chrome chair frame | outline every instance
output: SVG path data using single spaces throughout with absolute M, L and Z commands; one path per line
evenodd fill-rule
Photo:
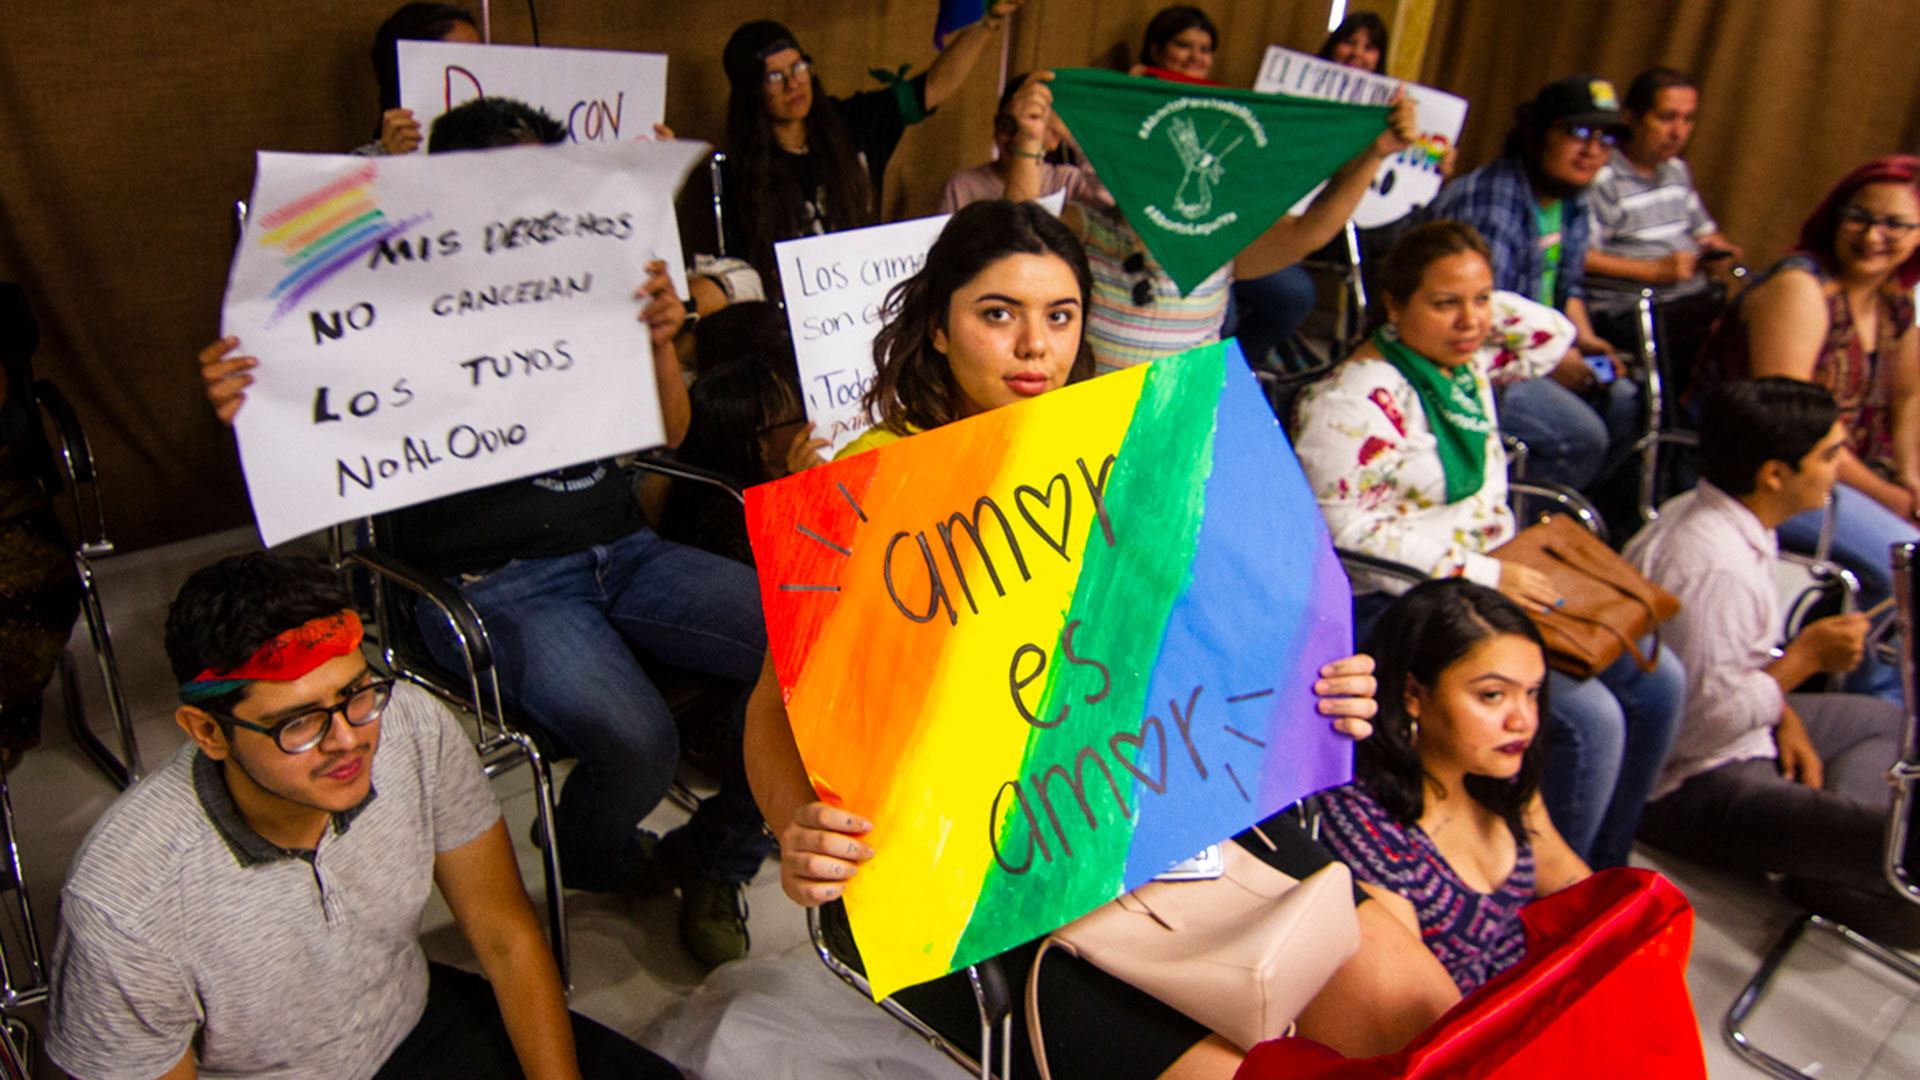
M 79 538 L 72 557 L 81 592 L 82 610 L 120 746 L 117 754 L 98 738 L 87 721 L 73 664 L 63 656 L 61 675 L 69 726 L 75 742 L 114 784 L 123 789 L 139 778 L 143 770 L 130 713 L 123 691 L 108 622 L 95 580 L 94 560 L 113 554 L 115 547 L 106 534 L 103 503 L 90 444 L 75 412 L 63 394 L 50 382 L 38 379 L 33 386 L 34 396 L 58 437 L 57 456 L 66 485 L 69 504 Z
M 524 761 L 532 774 L 540 835 L 551 838 L 557 813 L 557 797 L 548 761 L 531 734 L 508 722 L 485 623 L 453 585 L 378 547 L 373 522 L 366 522 L 369 544 L 349 548 L 342 533 L 353 526 L 339 526 L 331 533 L 336 567 L 359 567 L 373 576 L 374 621 L 384 666 L 394 675 L 415 684 L 452 707 L 475 717 L 474 748 L 489 779 Z M 464 684 L 442 672 L 409 664 L 396 645 L 413 616 L 412 611 L 396 611 L 384 582 L 428 600 L 446 617 L 465 661 Z M 547 906 L 549 940 L 564 987 L 571 991 L 571 952 L 566 917 L 566 901 L 556 844 L 549 842 L 542 847 L 542 870 Z
M 1901 664 L 1907 720 L 1900 757 L 1888 771 L 1888 780 L 1896 792 L 1882 853 L 1882 871 L 1900 897 L 1920 908 L 1920 881 L 1907 863 L 1906 852 L 1914 812 L 1920 804 L 1920 710 L 1920 671 L 1916 666 L 1913 631 L 1916 614 L 1916 559 L 1920 544 L 1908 543 L 1892 546 L 1897 617 L 1902 635 Z M 1756 1068 L 1780 1080 L 1801 1080 L 1805 1073 L 1756 1045 L 1743 1026 L 1808 929 L 1831 935 L 1843 945 L 1920 986 L 1920 963 L 1847 927 L 1814 913 L 1797 918 L 1778 940 L 1725 1015 L 1721 1031 L 1732 1049 Z
M 25 964 L 17 964 L 4 939 L 0 939 L 0 1080 L 24 1080 L 31 1075 L 35 1033 L 19 1012 L 24 1008 L 45 1003 L 49 995 L 50 983 L 36 928 L 33 909 L 20 857 L 10 796 L 4 774 L 0 774 L 0 843 L 4 843 L 5 870 L 10 874 L 15 906 L 21 921 L 19 928 Z
M 475 748 L 490 779 L 525 761 L 533 776 L 540 836 L 553 837 L 558 797 L 548 758 L 533 732 L 509 719 L 484 621 L 454 586 L 378 546 L 377 527 L 372 521 L 335 528 L 330 535 L 335 566 L 359 566 L 380 581 L 425 598 L 445 616 L 461 651 L 465 672 L 449 672 L 408 662 L 396 646 L 414 619 L 412 610 L 395 611 L 386 588 L 374 588 L 374 621 L 385 667 L 475 719 Z M 542 872 L 547 901 L 550 941 L 565 986 L 571 987 L 570 941 L 565 917 L 566 899 L 556 843 L 542 846 Z M 744 505 L 744 495 L 721 474 L 676 462 L 664 454 L 645 453 L 635 456 L 632 463 L 642 471 L 719 487 Z M 698 803 L 686 788 L 676 783 L 668 796 L 689 811 Z M 354 544 L 349 533 L 355 527 L 365 527 L 367 544 Z
M 969 1074 L 984 1080 L 994 1080 L 995 1041 L 997 1032 L 1000 1080 L 1012 1080 L 1012 1001 L 1003 972 L 995 958 L 964 969 L 978 1011 L 981 1053 L 977 1060 L 890 995 L 875 1002 L 883 1011 L 911 1030 Z M 872 1001 L 871 986 L 863 975 L 834 954 L 825 937 L 818 906 L 806 909 L 809 938 L 824 966 L 847 985 Z

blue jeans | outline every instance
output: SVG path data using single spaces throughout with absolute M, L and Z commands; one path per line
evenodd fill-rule
M 1525 478 L 1553 482 L 1583 491 L 1612 475 L 1628 458 L 1642 422 L 1639 387 L 1624 377 L 1584 398 L 1545 376 L 1513 383 L 1498 391 L 1498 420 L 1502 431 L 1528 444 Z
M 666 541 L 645 527 L 611 544 L 556 558 L 515 560 L 495 571 L 453 582 L 486 623 L 504 693 L 516 707 L 578 758 L 560 796 L 556 829 L 562 867 L 568 887 L 604 891 L 627 886 L 635 871 L 635 825 L 667 794 L 679 757 L 679 733 L 667 703 L 641 668 L 635 654 L 744 684 L 731 720 L 737 732 L 744 722 L 745 686 L 756 680 L 767 648 L 755 574 L 741 563 Z M 719 793 L 703 802 L 688 825 L 668 839 L 707 875 L 722 881 L 749 881 L 770 848 L 741 763 L 736 757 L 724 771 Z M 417 613 L 431 651 L 442 665 L 461 670 L 457 647 L 444 618 L 424 602 Z
M 1920 539 L 1920 530 L 1859 490 L 1843 484 L 1834 485 L 1835 524 L 1830 558 L 1856 575 L 1862 588 L 1859 604 L 1864 611 L 1892 595 L 1890 546 Z M 1904 704 L 1899 674 L 1896 668 L 1869 656 L 1844 682 L 1849 692 L 1873 695 L 1897 704 Z M 1823 512 L 1815 509 L 1799 515 L 1778 526 L 1777 535 L 1783 548 L 1811 554 L 1817 546 Z
M 1237 325 L 1233 332 L 1250 362 L 1258 363 L 1275 349 L 1283 349 L 1300 326 L 1312 313 L 1317 302 L 1317 290 L 1311 274 L 1297 263 L 1259 278 L 1237 281 L 1230 287 L 1237 310 Z
M 1567 843 L 1595 869 L 1625 865 L 1644 805 L 1678 734 L 1685 688 L 1685 670 L 1671 650 L 1660 649 L 1655 670 L 1643 673 L 1628 652 L 1593 679 L 1579 680 L 1554 669 L 1549 674 L 1550 713 L 1545 724 L 1546 759 L 1541 791 L 1550 818 Z M 1643 650 L 1654 647 L 1651 639 L 1640 642 Z

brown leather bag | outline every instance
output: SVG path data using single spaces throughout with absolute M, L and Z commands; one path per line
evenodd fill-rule
M 1657 663 L 1657 627 L 1681 608 L 1677 598 L 1639 573 L 1633 566 L 1569 515 L 1553 515 L 1488 553 L 1491 557 L 1532 568 L 1546 575 L 1565 601 L 1556 609 L 1528 611 L 1545 640 L 1550 666 L 1579 678 L 1592 678 L 1616 661 L 1624 651 L 1631 654 L 1642 671 L 1652 671 Z M 1655 650 L 1643 655 L 1637 641 L 1651 632 L 1655 637 Z

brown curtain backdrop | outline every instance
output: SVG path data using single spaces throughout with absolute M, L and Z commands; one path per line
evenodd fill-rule
M 217 333 L 219 303 L 234 236 L 232 204 L 249 190 L 254 150 L 341 151 L 367 140 L 377 116 L 367 52 L 372 32 L 398 0 L 219 5 L 163 0 L 137 5 L 99 0 L 10 0 L 0 41 L 0 278 L 22 281 L 44 328 L 38 369 L 73 397 L 96 443 L 113 534 L 128 548 L 183 538 L 249 520 L 231 438 L 204 406 L 192 355 Z M 1466 168 L 1495 154 L 1515 105 L 1548 79 L 1585 68 L 1625 85 L 1640 68 L 1662 62 L 1695 72 L 1703 93 L 1702 124 L 1689 156 L 1710 207 L 1757 267 L 1777 256 L 1819 194 L 1852 165 L 1878 154 L 1920 148 L 1920 87 L 1913 55 L 1920 38 L 1920 4 L 1867 0 L 1597 0 L 1578 6 L 1532 0 L 1440 2 L 1421 78 L 1474 102 L 1462 148 Z M 535 0 L 545 45 L 665 51 L 671 56 L 668 122 L 685 136 L 720 140 L 727 89 L 717 58 L 732 28 L 757 16 L 788 22 L 836 93 L 872 85 L 867 69 L 930 62 L 935 0 L 708 0 Z M 986 158 L 1000 59 L 991 48 L 962 92 L 902 142 L 883 198 L 890 218 L 931 212 L 946 175 Z M 1010 67 L 1118 65 L 1130 60 L 1158 1 L 1029 0 L 1012 33 Z M 1312 51 L 1324 36 L 1325 4 L 1214 0 L 1204 5 L 1223 32 L 1215 74 L 1226 83 L 1247 86 L 1269 41 Z M 495 2 L 494 39 L 507 44 L 532 41 L 525 3 Z
M 214 337 L 235 231 L 232 205 L 249 191 L 255 149 L 340 153 L 369 139 L 378 116 L 367 54 L 373 31 L 400 0 L 218 4 L 180 0 L 8 0 L 0 43 L 0 280 L 22 281 L 44 332 L 36 368 L 73 398 L 96 448 L 111 533 L 126 549 L 189 537 L 251 520 L 232 438 L 213 418 L 203 398 L 193 355 Z M 926 67 L 933 57 L 934 0 L 705 0 L 535 0 L 543 45 L 661 51 L 671 55 L 668 121 L 683 136 L 722 140 L 727 89 L 718 58 L 733 27 L 753 18 L 778 18 L 792 28 L 834 93 L 874 86 L 868 68 Z M 948 174 L 986 159 L 998 86 L 999 50 L 990 47 L 961 94 L 907 135 L 890 169 L 883 206 L 891 219 L 931 212 Z M 1012 70 L 1116 62 L 1135 48 L 1157 3 L 1030 0 L 1014 29 Z M 1245 86 L 1269 40 L 1316 49 L 1325 17 L 1324 0 L 1300 4 L 1216 0 L 1206 6 L 1222 28 L 1221 79 Z M 525 45 L 533 40 L 525 2 L 493 3 L 494 41 Z
M 1547 4 L 1532 0 L 1458 0 L 1440 4 L 1425 58 L 1423 81 L 1466 97 L 1473 103 L 1462 142 L 1462 169 L 1476 167 L 1498 154 L 1516 107 L 1550 79 L 1585 70 L 1612 80 L 1622 96 L 1638 71 L 1661 64 L 1687 71 L 1697 80 L 1701 98 L 1699 126 L 1686 156 L 1709 209 L 1755 270 L 1765 268 L 1792 244 L 1801 220 L 1839 177 L 1873 156 L 1920 150 L 1920 4 L 1885 0 L 1594 0 L 1579 4 Z

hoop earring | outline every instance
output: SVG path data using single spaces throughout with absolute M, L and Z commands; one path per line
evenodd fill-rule
M 1391 341 L 1399 341 L 1400 334 L 1396 323 L 1389 321 L 1380 328 L 1380 331 L 1384 337 Z

